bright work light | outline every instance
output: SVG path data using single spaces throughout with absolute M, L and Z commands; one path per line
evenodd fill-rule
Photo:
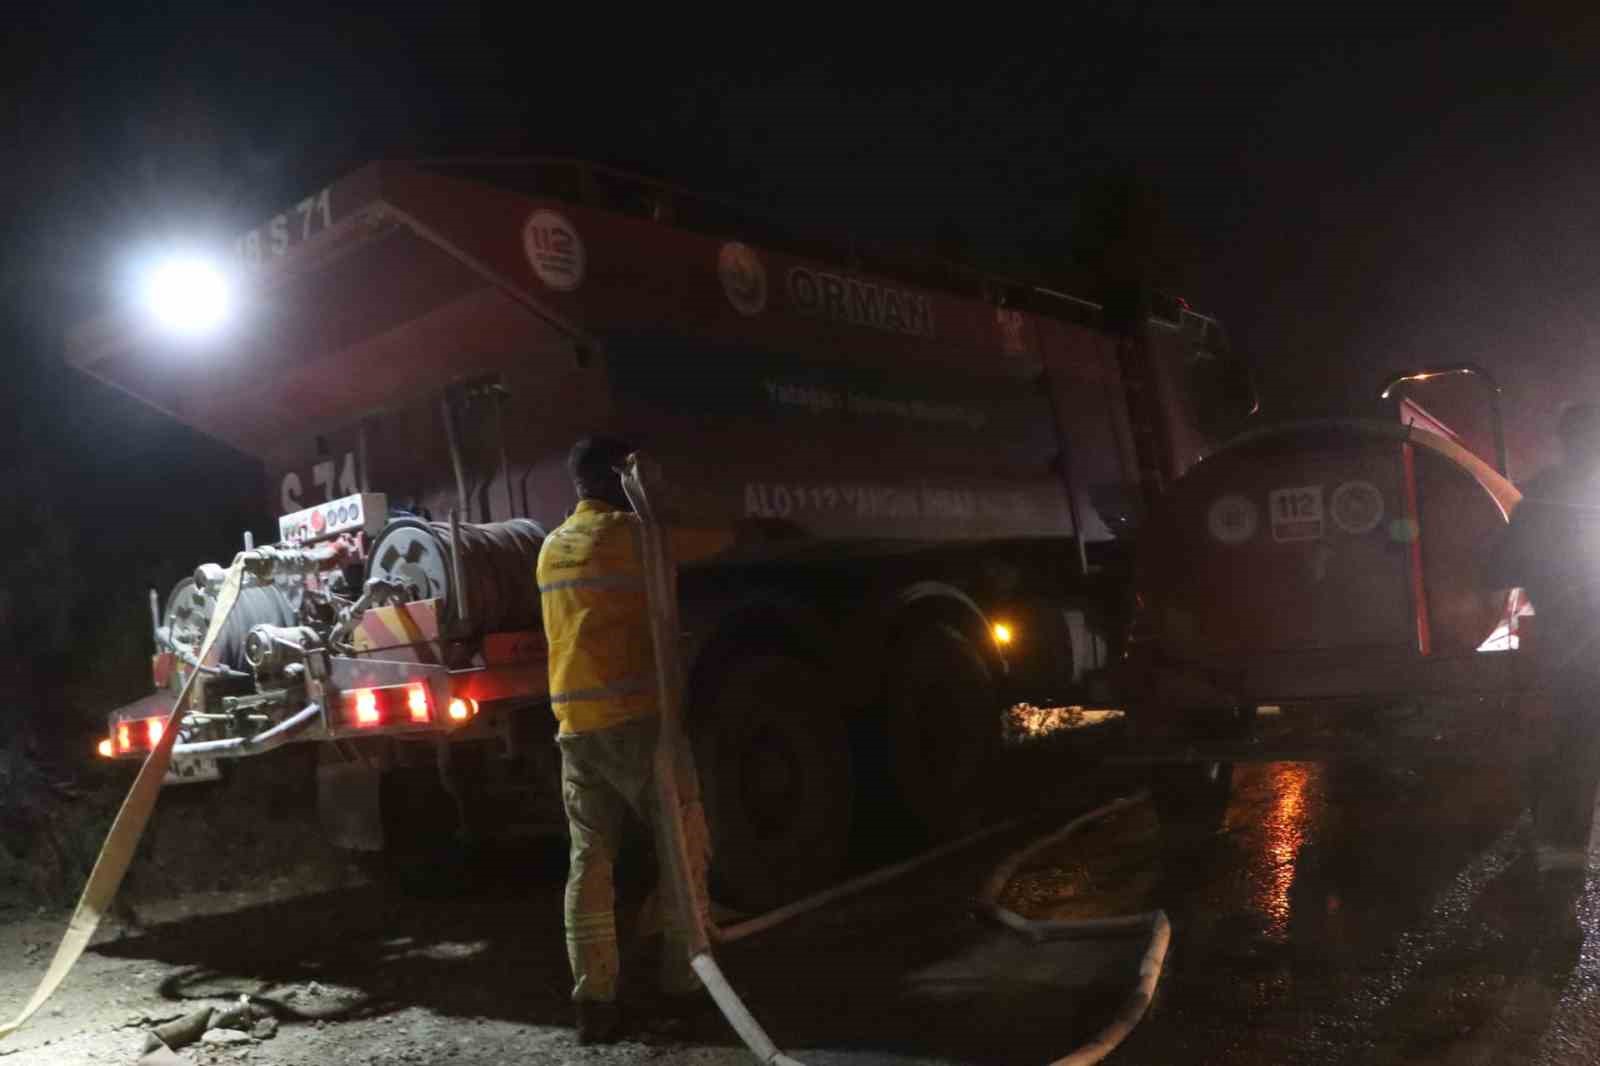
M 183 255 L 164 259 L 152 265 L 143 280 L 141 296 L 144 308 L 163 330 L 186 337 L 198 338 L 213 334 L 230 320 L 234 306 L 233 286 L 229 275 L 217 262 L 198 255 Z

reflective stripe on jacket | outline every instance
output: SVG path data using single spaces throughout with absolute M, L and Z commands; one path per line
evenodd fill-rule
M 536 567 L 548 647 L 551 703 L 563 733 L 580 733 L 604 729 L 657 711 L 657 682 L 642 567 L 639 523 L 633 514 L 595 499 L 582 499 L 569 519 L 545 538 Z M 722 549 L 732 540 L 728 532 L 671 530 L 668 545 L 676 562 L 687 562 Z
M 640 557 L 639 528 L 635 516 L 600 501 L 584 498 L 570 518 L 547 537 L 538 556 L 537 575 L 548 647 L 551 702 L 563 733 L 589 732 L 656 712 L 654 661 Z

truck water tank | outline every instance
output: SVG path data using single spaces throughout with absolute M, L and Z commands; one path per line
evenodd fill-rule
M 1353 418 L 1293 423 L 1248 434 L 1206 459 L 1179 481 L 1141 543 L 1138 583 L 1143 633 L 1169 661 L 1204 663 L 1286 652 L 1379 648 L 1437 654 L 1470 652 L 1480 646 L 1504 615 L 1506 590 L 1493 588 L 1484 575 L 1485 557 L 1521 496 L 1509 482 L 1475 455 L 1439 435 L 1397 424 Z

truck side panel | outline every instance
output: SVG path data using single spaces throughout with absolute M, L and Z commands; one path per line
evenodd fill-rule
M 744 249 L 766 274 L 766 304 L 757 312 L 735 308 L 718 267 L 723 243 L 642 220 L 506 194 L 465 196 L 472 203 L 433 234 L 495 279 L 529 270 L 521 223 L 541 212 L 559 214 L 583 248 L 583 272 L 569 293 L 532 282 L 540 301 L 518 326 L 491 294 L 475 293 L 378 339 L 393 366 L 414 366 L 427 356 L 407 349 L 406 334 L 448 336 L 432 320 L 459 317 L 458 304 L 493 307 L 502 325 L 492 346 L 458 349 L 456 379 L 494 372 L 510 390 L 505 415 L 511 494 L 499 472 L 498 431 L 485 412 L 463 416 L 458 437 L 467 462 L 469 514 L 480 521 L 526 507 L 541 522 L 559 521 L 568 503 L 559 458 L 576 434 L 601 429 L 629 432 L 664 456 L 681 475 L 691 519 L 717 524 L 752 515 L 791 521 L 817 536 L 958 539 L 1071 535 L 1048 398 L 1036 381 L 1044 343 L 1053 344 L 1051 381 L 1075 436 L 1072 451 L 1082 515 L 1113 506 L 1116 517 L 1089 521 L 1090 535 L 1105 538 L 1120 521 L 1125 496 L 1112 488 L 1118 467 L 1114 362 L 1103 338 L 1074 326 L 1042 330 L 1030 316 L 840 273 L 787 257 Z M 456 497 L 437 404 L 424 401 L 367 420 L 367 483 L 437 514 Z M 407 217 L 432 217 L 426 202 L 463 183 L 430 177 L 391 194 Z M 307 484 L 308 470 L 330 459 L 288 444 L 269 464 L 281 498 L 285 477 Z M 321 435 L 328 450 L 361 451 L 346 428 Z M 802 307 L 811 285 L 831 307 Z M 574 332 L 574 339 L 552 338 L 551 321 Z M 407 454 L 397 458 L 386 441 L 397 436 Z

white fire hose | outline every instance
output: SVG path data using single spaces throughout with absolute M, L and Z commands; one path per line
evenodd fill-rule
M 1139 964 L 1138 981 L 1112 1020 L 1087 1043 L 1053 1062 L 1049 1066 L 1094 1066 L 1122 1043 L 1143 1017 L 1153 999 L 1171 940 L 1171 924 L 1163 910 L 1110 918 L 1069 921 L 1033 921 L 1000 906 L 998 900 L 1013 877 L 1028 859 L 1062 842 L 1091 823 L 1149 799 L 1145 792 L 1111 802 L 1071 821 L 1058 830 L 1034 840 L 1006 858 L 994 871 L 977 901 L 984 911 L 1003 926 L 1037 943 L 1061 940 L 1085 939 L 1148 932 L 1149 942 Z
M 194 668 L 183 684 L 158 740 L 146 758 L 109 831 L 54 957 L 31 997 L 12 1021 L 0 1025 L 0 1040 L 16 1032 L 38 1011 L 64 980 L 89 943 L 115 897 L 153 811 L 195 683 L 203 671 Z M 238 597 L 243 571 L 242 557 L 236 557 L 219 586 L 211 622 L 197 657 L 199 663 L 209 664 L 219 634 Z
M 664 525 L 652 505 L 652 497 L 661 498 L 659 470 L 649 458 L 637 453 L 628 458 L 623 476 L 623 487 L 641 522 L 642 560 L 659 685 L 660 729 L 654 765 L 659 824 L 658 846 L 665 849 L 668 868 L 678 890 L 673 894 L 686 932 L 690 965 L 734 1030 L 757 1058 L 770 1066 L 803 1066 L 778 1049 L 729 983 L 712 954 L 706 922 L 707 902 L 700 898 L 700 879 L 692 875 L 677 786 L 677 769 L 683 745 L 682 718 L 683 681 L 680 651 L 676 573 L 667 549 Z
M 669 869 L 678 890 L 674 893 L 689 940 L 690 963 L 730 1024 L 757 1059 L 774 1066 L 803 1066 L 775 1045 L 726 979 L 711 950 L 711 939 L 728 942 L 762 932 L 809 911 L 898 877 L 1019 824 L 1014 819 L 725 929 L 707 929 L 698 879 L 690 875 L 688 852 L 675 775 L 681 746 L 687 742 L 682 728 L 684 682 L 681 663 L 676 571 L 668 552 L 662 515 L 652 509 L 652 497 L 663 498 L 661 472 L 649 457 L 636 453 L 627 459 L 622 487 L 642 522 L 642 559 L 659 683 L 661 726 L 655 764 L 657 798 Z M 1121 935 L 1149 931 L 1150 941 L 1140 963 L 1138 982 L 1113 1020 L 1087 1044 L 1054 1061 L 1049 1066 L 1092 1066 L 1116 1048 L 1140 1021 L 1153 998 L 1170 941 L 1170 923 L 1163 911 L 1090 921 L 1031 921 L 1000 906 L 997 900 L 1026 859 L 1062 841 L 1090 823 L 1147 800 L 1143 793 L 1110 802 L 1031 842 L 1005 859 L 995 870 L 978 899 L 979 909 L 1005 927 L 1036 942 Z
M 684 683 L 679 652 L 676 572 L 667 550 L 664 525 L 651 506 L 650 490 L 661 496 L 659 472 L 647 456 L 630 456 L 622 485 L 640 518 L 651 631 L 658 667 L 661 724 L 655 770 L 661 836 L 688 940 L 689 962 L 727 1020 L 754 1055 L 768 1066 L 804 1066 L 778 1049 L 726 979 L 711 951 L 711 940 L 731 941 L 762 932 L 797 916 L 895 878 L 1015 826 L 1014 819 L 725 929 L 707 929 L 699 879 L 690 875 L 687 842 L 679 804 L 676 769 L 685 740 L 682 728 Z M 87 947 L 115 897 L 153 812 L 200 669 L 193 669 L 181 688 L 158 741 L 146 758 L 113 823 L 50 966 L 15 1019 L 0 1025 L 0 1040 L 18 1031 L 53 995 Z M 994 871 L 979 902 L 984 912 L 1006 927 L 1039 942 L 1150 930 L 1151 940 L 1141 963 L 1139 981 L 1115 1019 L 1090 1042 L 1050 1066 L 1091 1066 L 1120 1044 L 1142 1017 L 1152 999 L 1170 939 L 1170 926 L 1164 912 L 1080 922 L 1033 922 L 999 906 L 996 900 L 1026 858 L 1065 839 L 1086 825 L 1144 799 L 1136 795 L 1098 808 L 1014 853 Z M 177 746 L 183 754 L 222 756 L 252 754 L 276 747 L 320 718 L 320 707 L 315 703 L 257 736 Z M 217 636 L 236 603 L 243 575 L 243 557 L 236 557 L 219 585 L 212 619 L 196 661 L 211 666 Z

